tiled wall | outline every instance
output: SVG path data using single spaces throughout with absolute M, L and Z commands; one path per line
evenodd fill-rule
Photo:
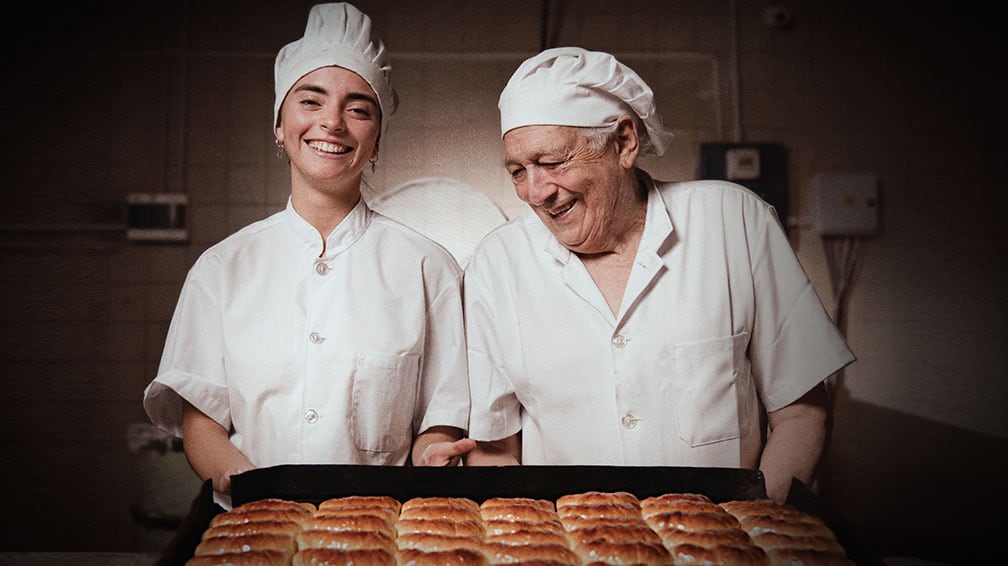
M 824 475 L 823 492 L 883 547 L 889 524 L 911 525 L 917 535 L 888 549 L 899 553 L 939 531 L 923 512 L 902 515 L 910 494 L 889 484 L 911 475 L 926 485 L 952 475 L 991 480 L 993 465 L 1006 455 L 1005 302 L 996 290 L 1003 281 L 1005 200 L 993 168 L 1004 124 L 999 93 L 989 88 L 1003 44 L 988 31 L 985 15 L 929 2 L 781 1 L 794 18 L 788 30 L 768 25 L 761 0 L 552 1 L 548 43 L 611 50 L 637 69 L 654 88 L 666 122 L 678 135 L 668 155 L 645 164 L 660 179 L 689 179 L 695 175 L 699 143 L 707 141 L 772 141 L 788 148 L 793 243 L 824 301 L 832 298 L 822 242 L 809 226 L 809 179 L 819 171 L 868 170 L 881 178 L 881 234 L 866 241 L 843 325 L 859 361 L 843 374 L 832 460 Z M 104 2 L 53 14 L 41 6 L 5 23 L 7 131 L 0 154 L 6 184 L 0 213 L 3 308 L 1 356 L 6 396 L 1 421 L 7 455 L 0 469 L 4 500 L 27 515 L 2 529 L 0 550 L 133 550 L 150 545 L 150 534 L 135 525 L 129 509 L 142 498 L 141 464 L 127 448 L 126 427 L 145 420 L 139 396 L 153 375 L 180 285 L 189 265 L 202 250 L 243 225 L 282 207 L 287 197 L 287 166 L 276 158 L 271 128 L 273 56 L 278 48 L 301 34 L 310 2 L 256 2 Z M 483 192 L 510 216 L 522 211 L 501 168 L 496 96 L 518 61 L 539 49 L 541 1 L 369 1 L 357 4 L 373 17 L 391 52 L 402 105 L 390 124 L 368 195 L 419 177 L 451 176 Z M 118 229 L 126 193 L 185 192 L 190 200 L 190 242 L 180 245 L 129 243 Z M 959 447 L 983 447 L 966 469 L 944 459 L 949 447 L 927 445 L 934 431 L 897 430 L 894 423 L 923 421 Z

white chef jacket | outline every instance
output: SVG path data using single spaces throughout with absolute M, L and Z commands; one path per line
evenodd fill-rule
M 258 467 L 289 463 L 398 465 L 406 463 L 414 435 L 436 425 L 467 428 L 469 398 L 461 305 L 461 269 L 446 250 L 421 235 L 369 209 L 363 199 L 328 237 L 323 258 L 320 234 L 288 204 L 285 210 L 246 227 L 204 252 L 187 275 L 169 331 L 158 374 L 144 393 L 144 407 L 155 425 L 181 437 L 181 402 L 183 398 L 230 431 L 230 441 Z
M 826 312 L 790 246 L 772 207 L 746 188 L 719 180 L 656 184 L 642 171 L 638 173 L 648 192 L 646 225 L 618 315 L 614 316 L 605 299 L 578 257 L 560 244 L 532 211 L 494 230 L 480 244 L 466 268 L 464 294 L 472 403 L 469 437 L 487 442 L 522 432 L 522 463 L 557 465 L 655 465 L 757 468 L 764 439 L 765 412 L 785 407 L 855 358 Z

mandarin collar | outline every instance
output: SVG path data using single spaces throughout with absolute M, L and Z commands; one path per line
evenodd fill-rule
M 347 215 L 325 239 L 325 256 L 330 257 L 348 248 L 364 234 L 374 214 L 362 197 Z M 323 248 L 323 243 L 318 230 L 299 214 L 293 207 L 291 198 L 288 197 L 285 213 L 285 219 L 287 224 L 292 230 L 297 238 L 317 256 L 321 255 Z

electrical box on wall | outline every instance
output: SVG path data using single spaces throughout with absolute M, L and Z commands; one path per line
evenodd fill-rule
M 878 184 L 876 176 L 872 173 L 860 172 L 835 172 L 815 174 L 811 183 L 815 230 L 822 235 L 853 236 L 875 235 L 878 228 Z
M 134 241 L 155 242 L 184 242 L 188 240 L 188 235 L 186 223 L 187 201 L 186 195 L 177 193 L 132 193 L 127 196 L 127 239 Z
M 781 144 L 769 143 L 703 143 L 700 147 L 700 154 L 698 178 L 726 180 L 745 186 L 756 193 L 773 206 L 782 222 L 786 225 L 788 212 L 787 168 L 785 148 Z

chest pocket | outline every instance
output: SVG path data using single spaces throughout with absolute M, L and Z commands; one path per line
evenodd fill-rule
M 692 447 L 737 439 L 748 430 L 756 413 L 755 395 L 746 354 L 749 338 L 748 332 L 729 337 L 697 343 L 670 345 L 670 363 L 676 419 L 680 438 Z
M 351 433 L 356 449 L 373 452 L 391 452 L 405 449 L 412 441 L 412 422 L 417 394 L 419 366 L 419 355 L 400 355 L 365 354 L 358 358 L 353 376 L 351 418 Z

